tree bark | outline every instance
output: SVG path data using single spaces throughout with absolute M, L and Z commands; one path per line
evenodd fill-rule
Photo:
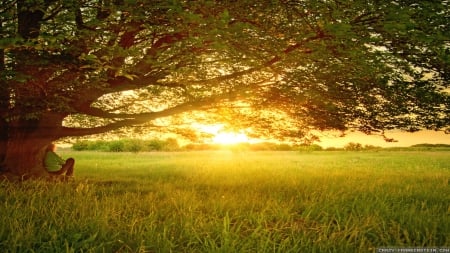
M 42 114 L 39 120 L 30 120 L 20 119 L 11 123 L 8 127 L 8 139 L 6 143 L 6 151 L 4 154 L 3 165 L 4 169 L 3 174 L 11 178 L 22 180 L 33 178 L 40 178 L 49 176 L 44 166 L 45 151 L 48 145 L 61 137 L 62 122 L 65 115 L 47 112 Z
M 14 137 L 9 139 L 5 156 L 4 163 L 3 163 L 6 169 L 6 174 L 12 175 L 18 179 L 23 180 L 33 178 L 45 177 L 47 174 L 43 164 L 46 146 L 49 144 L 48 140 L 43 139 L 37 140 L 33 138 L 28 138 L 27 134 L 19 133 Z
M 4 49 L 0 49 L 0 73 L 2 73 L 0 77 L 0 172 L 4 166 L 3 162 L 5 158 L 7 148 L 8 132 L 8 125 L 6 120 L 4 116 L 8 110 L 9 106 L 9 91 L 7 87 L 7 84 L 4 79 L 3 72 L 5 71 L 5 54 Z M 2 30 L 2 26 L 3 20 L 0 20 L 0 31 Z
M 5 167 L 4 162 L 6 155 L 8 139 L 8 126 L 6 121 L 2 118 L 0 118 L 0 170 L 1 172 L 4 168 Z
M 22 90 L 9 90 L 9 84 L 3 75 L 0 78 L 0 166 L 2 174 L 12 178 L 26 179 L 27 178 L 40 177 L 46 174 L 43 164 L 46 146 L 55 139 L 50 133 L 45 133 L 45 129 L 42 124 L 44 118 L 39 120 L 37 106 L 27 102 L 41 99 L 37 94 L 20 91 L 32 90 L 33 84 L 21 85 Z M 17 0 L 17 21 L 18 25 L 17 30 L 19 36 L 26 40 L 36 39 L 40 33 L 41 22 L 44 15 L 42 8 L 37 8 L 35 1 Z M 33 66 L 30 65 L 30 56 L 34 55 L 33 49 L 20 49 L 22 50 L 11 51 L 9 57 L 15 61 L 12 71 L 20 72 L 26 75 L 27 74 L 33 73 Z M 5 53 L 2 49 L 0 52 L 0 71 L 4 72 L 6 70 L 5 61 Z M 25 115 L 29 112 L 34 113 L 32 117 Z M 18 108 L 11 109 L 11 105 Z M 13 96 L 15 100 L 11 103 Z M 26 99 L 20 102 L 19 99 Z

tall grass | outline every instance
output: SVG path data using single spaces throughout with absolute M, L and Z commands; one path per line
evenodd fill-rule
M 76 158 L 76 180 L 68 183 L 26 182 L 19 184 L 1 182 L 0 248 L 2 252 L 374 252 L 376 247 L 387 246 L 450 246 L 450 157 L 448 152 L 321 152 L 304 154 L 293 152 L 234 152 L 209 152 L 116 154 L 95 152 L 71 152 L 62 154 Z

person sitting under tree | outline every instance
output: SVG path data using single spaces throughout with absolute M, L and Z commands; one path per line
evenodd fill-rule
M 73 158 L 69 158 L 66 160 L 62 159 L 60 156 L 55 153 L 56 149 L 56 145 L 52 143 L 47 147 L 44 161 L 44 165 L 49 174 L 58 176 L 73 177 L 74 167 L 75 160 Z

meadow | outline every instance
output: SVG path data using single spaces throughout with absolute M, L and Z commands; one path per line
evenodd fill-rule
M 240 152 L 221 151 L 129 153 L 82 152 L 61 152 L 65 158 L 70 156 L 76 159 L 76 179 L 67 183 L 35 181 L 18 183 L 0 182 L 0 252 L 304 252 L 375 252 L 377 247 L 450 247 L 450 151 L 304 152 Z

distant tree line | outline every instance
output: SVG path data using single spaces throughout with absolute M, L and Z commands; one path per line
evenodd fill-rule
M 154 139 L 146 140 L 134 139 L 114 140 L 110 141 L 100 140 L 84 140 L 78 141 L 73 144 L 72 149 L 76 151 L 96 151 L 119 152 L 138 152 L 161 151 L 176 151 L 180 150 L 180 146 L 177 140 L 173 138 L 169 138 L 167 139 Z
M 152 139 L 148 140 L 132 139 L 113 140 L 109 141 L 103 140 L 84 140 L 76 141 L 71 148 L 76 151 L 95 151 L 118 152 L 141 152 L 164 151 L 197 151 L 216 150 L 229 149 L 235 151 L 245 151 L 243 150 L 252 151 L 320 151 L 324 149 L 321 146 L 316 144 L 308 145 L 293 145 L 285 143 L 262 142 L 256 143 L 223 144 L 203 143 L 191 143 L 184 146 L 180 146 L 177 140 L 172 138 L 166 139 Z
M 407 147 L 400 147 L 384 148 L 372 145 L 364 145 L 360 143 L 350 142 L 343 147 L 331 147 L 325 148 L 316 144 L 293 144 L 268 142 L 248 143 L 231 144 L 195 143 L 191 143 L 184 146 L 180 146 L 177 140 L 172 137 L 167 139 L 152 139 L 148 140 L 132 139 L 127 139 L 107 141 L 103 140 L 84 140 L 78 141 L 73 144 L 72 149 L 76 151 L 95 151 L 118 152 L 145 152 L 164 151 L 168 152 L 173 151 L 196 151 L 219 150 L 227 149 L 234 151 L 298 151 L 302 152 L 323 151 L 365 151 L 388 150 L 423 150 L 450 149 L 450 144 L 418 144 Z
M 419 144 L 413 145 L 410 147 L 425 148 L 450 148 L 450 144 L 434 144 L 422 143 L 424 144 Z
M 230 149 L 236 151 L 246 151 L 244 150 L 251 151 L 319 151 L 324 149 L 317 144 L 307 145 L 293 145 L 285 143 L 261 142 L 256 143 L 249 143 L 229 144 L 225 145 L 221 144 L 199 143 L 192 143 L 187 145 L 182 149 L 187 150 L 199 151 L 204 150 L 213 150 Z
M 363 145 L 359 143 L 349 142 L 349 143 L 345 145 L 343 149 L 346 150 L 351 151 L 355 151 L 372 150 L 377 150 L 382 148 L 378 146 L 368 145 Z
M 407 147 L 391 147 L 383 148 L 378 146 L 368 145 L 363 145 L 359 143 L 351 142 L 346 144 L 343 148 L 328 148 L 325 150 L 336 150 L 357 151 L 367 151 L 382 150 L 380 149 L 387 150 L 407 150 L 411 151 L 416 150 L 420 151 L 421 150 L 450 150 L 450 144 L 429 144 L 427 143 L 417 144 Z

